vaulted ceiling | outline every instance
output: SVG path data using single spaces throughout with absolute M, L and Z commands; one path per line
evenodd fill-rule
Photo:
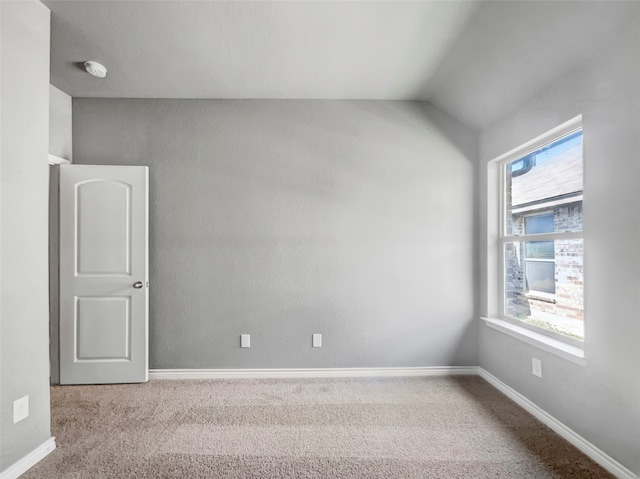
M 587 59 L 590 54 L 606 45 L 620 27 L 640 20 L 640 2 L 436 1 L 323 1 L 301 2 L 277 1 L 78 1 L 42 0 L 52 11 L 51 83 L 74 97 L 218 98 L 428 100 L 472 127 L 480 128 L 495 121 L 548 82 Z M 108 68 L 107 78 L 99 80 L 89 76 L 81 67 L 83 61 L 98 60 Z

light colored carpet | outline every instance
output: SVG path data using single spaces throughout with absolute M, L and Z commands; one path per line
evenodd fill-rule
M 59 448 L 24 475 L 24 479 L 49 478 L 431 478 L 611 478 L 608 473 L 479 377 L 271 379 L 157 381 L 139 385 L 52 387 L 52 432 Z

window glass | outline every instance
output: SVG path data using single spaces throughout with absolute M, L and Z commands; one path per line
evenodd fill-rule
M 505 284 L 504 301 L 504 312 L 506 316 L 577 339 L 584 338 L 584 319 L 583 296 L 584 279 L 583 272 L 583 239 L 565 239 L 554 241 L 555 261 L 539 261 L 527 260 L 524 255 L 524 242 L 508 242 L 504 244 L 504 280 Z
M 528 261 L 525 263 L 526 281 L 526 286 L 529 291 L 537 291 L 551 294 L 555 294 L 555 262 L 540 262 Z
M 576 131 L 510 162 L 504 163 L 504 202 L 503 215 L 504 233 L 501 240 L 503 252 L 504 316 L 518 319 L 540 328 L 577 339 L 582 339 L 584 334 L 583 279 L 582 201 L 583 187 L 582 131 Z M 544 240 L 535 239 L 537 235 L 545 235 Z
M 527 234 L 532 234 L 554 232 L 554 216 L 552 212 L 548 214 L 544 214 L 532 216 L 528 216 L 524 218 L 524 232 Z
M 554 245 L 554 241 L 533 241 L 524 243 L 525 249 L 525 259 L 548 259 L 552 260 L 555 258 Z
M 582 202 L 583 182 L 582 131 L 578 131 L 553 142 L 523 157 L 505 164 L 506 192 L 505 231 L 507 235 L 533 234 L 547 232 L 573 232 L 582 230 Z M 551 211 L 551 215 L 535 215 L 543 210 Z

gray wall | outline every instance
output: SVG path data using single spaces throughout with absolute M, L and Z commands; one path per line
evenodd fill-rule
M 477 365 L 477 326 L 474 321 L 473 188 L 476 136 L 428 104 L 408 102 L 332 101 L 73 99 L 73 147 L 75 164 L 149 165 L 151 194 L 150 255 L 150 368 L 270 368 Z M 239 349 L 239 334 L 252 334 L 252 348 Z M 311 333 L 323 333 L 323 348 L 311 349 Z
M 640 162 L 638 156 L 640 97 L 640 27 L 635 22 L 626 29 L 618 32 L 616 44 L 588 61 L 585 65 L 558 79 L 515 110 L 513 114 L 481 133 L 481 173 L 482 201 L 486 206 L 486 162 L 578 115 L 583 114 L 585 176 L 584 207 L 586 354 L 588 358 L 586 367 L 578 366 L 484 326 L 480 327 L 480 365 L 637 474 L 640 474 L 640 359 L 640 275 L 639 239 L 640 235 Z M 539 379 L 531 375 L 531 356 L 542 359 L 544 377 Z M 481 312 L 487 315 L 490 284 L 483 280 Z M 487 255 L 483 253 L 480 259 L 483 279 L 487 274 Z M 485 223 L 487 209 L 483 208 L 481 225 Z M 482 249 L 485 253 L 488 246 L 485 238 Z M 486 227 L 480 237 L 486 238 Z
M 0 355 L 0 471 L 4 470 L 50 438 L 48 328 L 48 238 L 47 229 L 48 207 L 49 50 L 49 10 L 38 2 L 1 2 L 1 104 L 1 146 L 1 254 Z M 12 421 L 12 401 L 29 394 L 30 417 L 14 425 Z

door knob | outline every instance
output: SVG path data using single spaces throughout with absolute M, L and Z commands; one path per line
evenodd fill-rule
M 139 289 L 143 288 L 143 283 L 139 281 L 133 284 L 133 288 Z

